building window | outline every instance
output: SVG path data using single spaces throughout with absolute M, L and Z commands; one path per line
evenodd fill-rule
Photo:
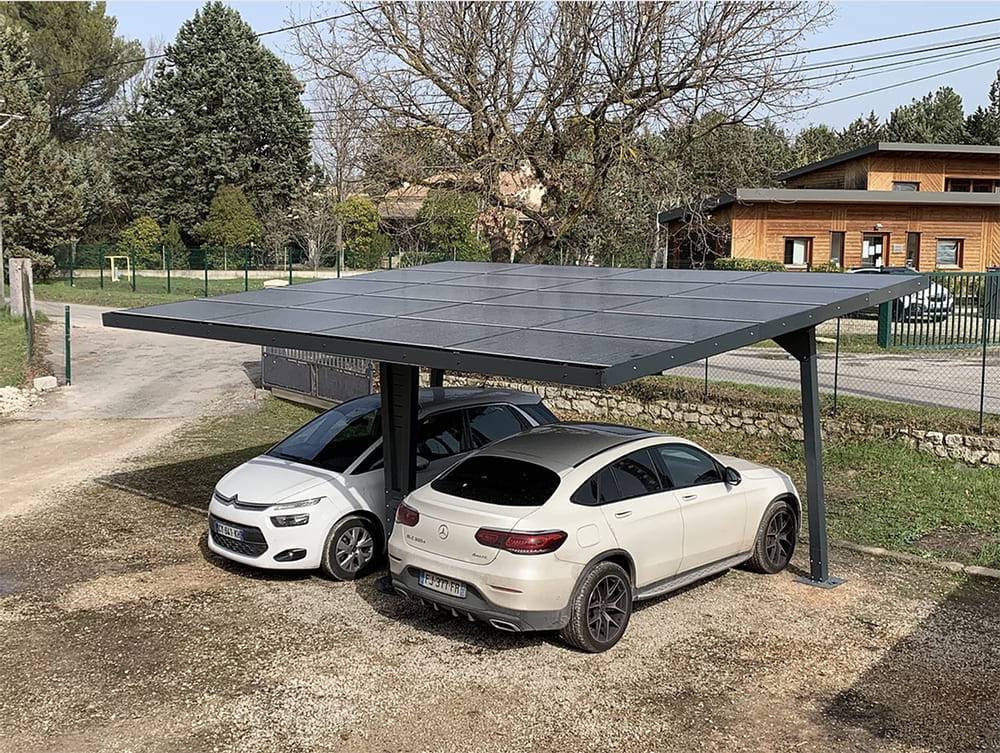
M 911 192 L 919 191 L 919 183 L 911 181 L 893 181 L 892 186 L 892 191 L 913 191 Z
M 790 266 L 799 266 L 804 267 L 809 266 L 811 260 L 812 238 L 785 238 L 784 263 Z
M 917 267 L 919 263 L 920 234 L 915 232 L 907 232 L 906 255 L 906 266 L 911 267 Z
M 952 178 L 948 177 L 945 182 L 945 190 L 948 192 L 967 192 L 988 193 L 1000 191 L 1000 180 L 991 179 L 967 178 Z
M 830 262 L 838 266 L 843 266 L 845 234 L 844 232 L 831 232 Z
M 936 246 L 936 265 L 939 267 L 959 267 L 962 265 L 963 239 L 938 239 Z

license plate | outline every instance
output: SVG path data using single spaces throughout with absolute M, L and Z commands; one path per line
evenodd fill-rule
M 427 572 L 421 572 L 418 579 L 419 584 L 428 589 L 459 598 L 465 598 L 467 594 L 466 585 L 462 583 Z
M 215 532 L 220 535 L 228 537 L 242 542 L 244 539 L 243 531 L 235 527 L 217 522 L 213 522 Z

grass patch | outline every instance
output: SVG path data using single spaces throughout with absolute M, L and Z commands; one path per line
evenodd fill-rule
M 836 418 L 841 421 L 883 425 L 968 434 L 978 433 L 979 415 L 976 411 L 874 400 L 847 395 L 839 395 Z M 712 381 L 709 385 L 709 402 L 713 404 L 795 415 L 801 414 L 800 392 L 794 389 Z M 671 376 L 656 376 L 639 380 L 620 389 L 643 400 L 669 400 L 698 403 L 704 402 L 704 381 L 693 377 Z M 1000 434 L 1000 416 L 988 414 L 984 418 L 983 431 L 987 434 Z M 825 393 L 820 396 L 824 416 L 832 416 L 833 405 L 832 396 Z
M 23 317 L 13 317 L 5 308 L 0 313 L 0 386 L 21 386 L 32 377 L 44 371 L 41 353 L 45 353 L 44 330 L 49 320 L 40 313 L 35 314 L 35 361 L 29 365 L 27 361 L 27 339 Z
M 36 299 L 119 308 L 145 306 L 193 299 L 205 296 L 204 279 L 171 277 L 171 293 L 166 293 L 166 278 L 136 275 L 136 292 L 132 291 L 130 282 L 124 276 L 116 284 L 107 276 L 101 289 L 99 278 L 76 278 L 72 287 L 67 279 L 53 280 L 45 283 L 35 282 Z M 244 291 L 244 279 L 240 277 L 229 279 L 210 279 L 208 290 L 209 297 Z M 249 278 L 249 290 L 263 289 L 264 279 Z M 315 281 L 313 277 L 293 277 L 293 284 Z M 287 280 L 287 275 L 276 272 L 273 278 Z
M 912 450 L 897 442 L 872 439 L 852 442 L 825 442 L 824 459 L 830 537 L 924 556 L 1000 568 L 1000 469 L 976 468 Z M 750 438 L 734 433 L 706 431 L 678 425 L 646 423 L 646 427 L 681 435 L 693 440 L 715 452 L 739 456 L 758 463 L 774 466 L 791 475 L 802 494 L 805 490 L 805 469 L 802 442 L 785 437 Z

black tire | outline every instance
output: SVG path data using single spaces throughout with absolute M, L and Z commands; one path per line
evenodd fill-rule
M 751 557 L 747 564 L 748 568 L 758 573 L 771 574 L 779 572 L 787 567 L 794 553 L 798 530 L 798 521 L 796 511 L 792 504 L 785 500 L 775 500 L 767 509 L 762 517 Z
M 321 570 L 326 576 L 339 580 L 353 580 L 364 576 L 377 567 L 382 561 L 384 545 L 382 531 L 366 517 L 355 515 L 349 515 L 339 521 L 328 534 L 321 559 Z M 350 552 L 351 556 L 345 556 Z
M 612 562 L 601 562 L 591 569 L 577 586 L 571 601 L 569 623 L 559 632 L 562 639 L 572 646 L 586 652 L 595 653 L 606 651 L 616 644 L 625 632 L 632 612 L 632 590 L 629 575 L 622 567 Z

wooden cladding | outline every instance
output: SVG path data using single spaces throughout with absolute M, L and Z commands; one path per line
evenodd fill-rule
M 919 190 L 925 192 L 946 192 L 946 180 L 951 177 L 956 178 L 1000 181 L 1000 157 L 988 155 L 950 155 L 930 154 L 920 155 L 893 153 L 876 153 L 860 157 L 813 171 L 786 181 L 786 188 L 806 188 L 847 189 L 881 191 L 893 190 L 894 183 L 904 184 L 913 183 L 919 185 Z
M 776 204 L 760 203 L 746 205 L 734 204 L 731 209 L 731 254 L 736 257 L 768 259 L 784 263 L 786 254 L 786 238 L 810 238 L 810 255 L 815 264 L 842 254 L 844 268 L 860 267 L 871 259 L 863 259 L 864 238 L 879 235 L 884 238 L 881 262 L 888 266 L 903 266 L 910 260 L 919 270 L 933 270 L 937 267 L 938 239 L 958 239 L 962 240 L 960 267 L 970 271 L 983 271 L 988 266 L 1000 266 L 1000 209 L 991 207 L 881 205 L 866 204 Z

